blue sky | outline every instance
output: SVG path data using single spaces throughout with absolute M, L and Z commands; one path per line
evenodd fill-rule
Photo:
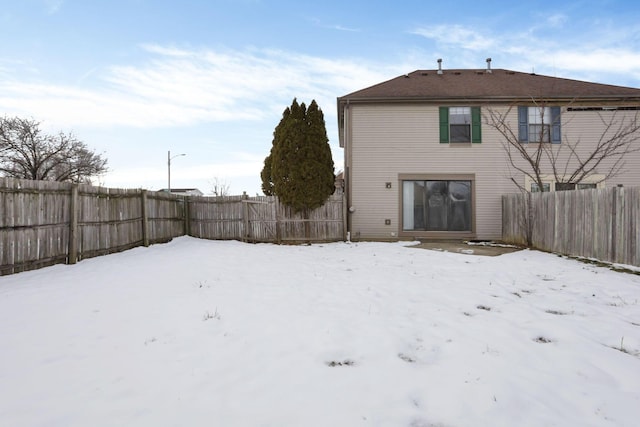
M 98 180 L 101 186 L 159 189 L 167 186 L 167 152 L 187 154 L 171 161 L 172 187 L 196 187 L 208 194 L 215 178 L 228 183 L 232 193 L 261 193 L 259 175 L 264 157 L 270 152 L 273 130 L 294 97 L 307 104 L 314 98 L 323 110 L 337 172 L 342 166 L 342 151 L 338 146 L 335 98 L 414 70 L 437 68 L 436 59 L 443 58 L 443 68 L 483 68 L 487 57 L 492 57 L 492 67 L 640 88 L 640 6 L 630 1 L 455 1 L 370 1 L 166 0 L 0 0 L 0 115 L 34 118 L 49 132 L 70 131 L 108 159 L 110 172 Z

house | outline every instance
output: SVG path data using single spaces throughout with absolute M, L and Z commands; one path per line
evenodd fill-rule
M 173 194 L 187 196 L 203 196 L 203 192 L 196 188 L 171 188 L 170 192 Z M 166 192 L 169 191 L 165 188 L 158 191 L 162 192 Z
M 479 69 L 443 69 L 440 60 L 438 69 L 418 70 L 338 98 L 337 103 L 340 146 L 344 148 L 344 177 L 349 214 L 346 227 L 353 240 L 464 239 L 492 240 L 501 238 L 501 194 L 540 190 L 538 183 L 522 172 L 529 165 L 512 150 L 510 162 L 504 134 L 499 131 L 495 117 L 502 117 L 507 131 L 530 151 L 544 147 L 559 149 L 555 171 L 544 158 L 541 167 L 544 190 L 553 191 L 560 189 L 640 185 L 640 163 L 639 140 L 632 141 L 623 157 L 603 159 L 577 183 L 563 173 L 576 166 L 577 158 L 583 160 L 605 134 L 610 135 L 622 123 L 633 123 L 640 109 L 640 89 L 593 83 L 492 68 L 488 58 L 486 66 Z
M 338 191 L 343 191 L 345 183 L 344 182 L 344 175 L 343 171 L 340 171 L 335 177 L 334 184 L 337 192 Z

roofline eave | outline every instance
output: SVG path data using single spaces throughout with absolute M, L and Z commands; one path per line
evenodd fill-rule
M 337 100 L 339 106 L 352 103 L 415 103 L 419 102 L 428 103 L 447 103 L 464 101 L 471 103 L 496 104 L 542 101 L 553 103 L 582 102 L 586 101 L 591 102 L 625 102 L 640 103 L 640 96 L 636 95 L 621 95 L 617 96 L 613 95 L 606 96 L 598 95 L 576 96 L 570 96 L 566 95 L 560 96 L 555 95 L 551 96 L 540 95 L 538 96 L 485 96 L 481 97 L 473 96 L 423 97 L 408 96 L 400 97 L 339 97 Z

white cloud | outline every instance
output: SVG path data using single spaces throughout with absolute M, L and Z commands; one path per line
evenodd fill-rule
M 329 28 L 332 28 L 336 30 L 348 32 L 359 32 L 362 30 L 355 28 L 351 28 L 340 25 L 334 25 Z
M 259 191 L 259 174 L 271 144 L 271 134 L 283 111 L 295 96 L 301 103 L 316 100 L 324 112 L 328 135 L 331 140 L 336 169 L 342 168 L 342 151 L 337 148 L 336 97 L 399 75 L 411 68 L 405 63 L 387 65 L 357 59 L 331 59 L 279 50 L 246 49 L 242 51 L 179 48 L 174 46 L 145 45 L 143 59 L 136 65 L 122 64 L 92 68 L 90 78 L 81 78 L 74 84 L 62 84 L 20 76 L 19 71 L 8 70 L 8 79 L 0 79 L 0 108 L 5 114 L 32 117 L 43 122 L 43 128 L 52 131 L 73 129 L 82 133 L 81 137 L 106 150 L 110 170 L 100 181 L 107 186 L 157 189 L 166 186 L 166 158 L 154 155 L 169 149 L 189 153 L 202 152 L 200 157 L 189 155 L 172 165 L 172 180 L 175 185 L 205 187 L 213 176 L 227 177 L 236 193 L 246 190 L 252 194 Z M 202 131 L 207 135 L 206 141 L 219 140 L 217 150 L 225 156 L 213 156 L 202 150 Z M 188 136 L 180 138 L 178 129 L 170 131 L 167 127 L 189 127 Z M 242 149 L 256 151 L 242 155 L 232 152 L 246 142 Z M 238 127 L 238 133 L 247 137 L 245 142 L 234 134 L 233 127 Z M 44 74 L 22 73 L 43 79 Z M 139 128 L 129 133 L 126 127 Z M 251 127 L 255 132 L 242 133 Z
M 242 177 L 256 177 L 256 170 L 259 173 L 263 166 L 264 157 L 259 158 L 254 155 L 255 159 L 240 160 L 223 163 L 210 163 L 193 166 L 186 166 L 178 162 L 172 162 L 172 174 L 174 178 L 178 177 L 183 180 L 198 181 L 210 179 L 214 176 L 221 176 L 233 178 Z M 113 185 L 127 184 L 133 182 L 140 182 L 141 187 L 148 182 L 163 182 L 167 177 L 167 172 L 166 168 L 136 167 L 118 169 L 108 173 L 106 179 Z
M 546 18 L 546 21 L 549 26 L 553 28 L 559 28 L 563 26 L 567 21 L 568 19 L 566 15 L 560 13 L 556 13 L 556 14 L 551 15 Z
M 252 194 L 260 191 L 259 174 L 263 166 L 264 157 L 269 153 L 230 153 L 231 160 L 215 163 L 188 164 L 188 157 L 181 160 L 173 161 L 171 166 L 172 186 L 181 187 L 181 186 L 196 187 L 206 193 L 210 190 L 210 182 L 216 177 L 225 180 L 232 187 L 234 194 L 240 194 L 245 190 Z M 109 187 L 122 188 L 146 188 L 154 190 L 167 187 L 167 170 L 166 163 L 159 167 L 129 165 L 125 164 L 117 165 L 100 179 L 101 184 Z
M 347 32 L 361 32 L 361 30 L 357 28 L 348 27 L 338 24 L 326 24 L 322 23 L 319 19 L 314 18 L 310 20 L 317 26 L 322 28 L 335 30 Z
M 465 49 L 478 50 L 485 50 L 490 49 L 497 44 L 493 39 L 479 32 L 460 25 L 438 25 L 415 29 L 411 33 L 431 39 L 446 46 L 457 46 Z
M 0 108 L 13 114 L 32 116 L 64 126 L 76 125 L 154 127 L 195 124 L 205 122 L 240 120 L 260 120 L 284 109 L 294 97 L 307 102 L 315 98 L 326 113 L 333 113 L 336 97 L 391 77 L 403 71 L 397 66 L 392 67 L 368 64 L 354 60 L 335 60 L 276 50 L 223 51 L 208 49 L 183 49 L 169 46 L 145 45 L 146 60 L 140 65 L 114 65 L 101 72 L 93 71 L 93 80 L 98 79 L 102 83 L 101 87 L 84 88 L 79 86 L 59 85 L 47 82 L 24 82 L 15 77 L 0 82 Z
M 459 25 L 450 26 L 442 25 L 421 28 L 411 32 L 432 40 L 444 50 L 445 63 L 452 68 L 461 67 L 478 67 L 486 55 L 494 58 L 493 66 L 497 68 L 508 68 L 520 71 L 541 73 L 563 77 L 583 79 L 604 83 L 630 85 L 638 85 L 630 82 L 640 79 L 640 52 L 634 48 L 638 32 L 633 30 L 620 31 L 610 30 L 599 32 L 596 28 L 587 34 L 581 33 L 579 37 L 566 37 L 564 33 L 548 30 L 552 28 L 560 28 L 569 32 L 575 31 L 566 27 L 569 21 L 565 15 L 559 13 L 543 17 L 530 27 L 500 34 L 487 31 L 480 31 Z M 455 55 L 447 59 L 446 54 L 455 51 Z
M 45 7 L 48 14 L 54 14 L 58 12 L 62 6 L 64 2 L 63 0 L 44 0 Z
M 583 50 L 558 50 L 552 53 L 553 66 L 563 71 L 564 74 L 571 75 L 577 75 L 581 79 L 585 79 L 601 83 L 614 84 L 612 81 L 614 75 L 620 76 L 624 76 L 626 81 L 636 80 L 640 80 L 640 52 L 627 49 L 607 49 L 603 48 L 593 49 L 584 48 Z
M 627 73 L 640 71 L 640 52 L 633 51 L 625 49 L 599 49 L 591 50 L 587 49 L 582 51 L 573 50 L 569 51 L 560 50 L 554 53 L 556 57 L 555 61 L 558 66 L 564 69 L 575 70 Z

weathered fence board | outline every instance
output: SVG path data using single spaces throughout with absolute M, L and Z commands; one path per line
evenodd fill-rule
M 67 256 L 69 213 L 69 197 L 70 185 L 40 181 L 28 181 L 0 178 L 0 274 L 9 274 L 63 262 Z
M 242 200 L 242 196 L 224 196 L 222 197 L 193 197 L 189 199 L 190 235 L 195 237 L 214 240 L 241 240 L 244 236 L 244 221 Z
M 229 239 L 256 242 L 274 242 L 278 243 L 302 241 L 309 242 L 339 241 L 345 238 L 343 215 L 343 197 L 341 192 L 331 196 L 323 206 L 310 212 L 308 218 L 304 218 L 304 214 L 295 212 L 290 208 L 282 205 L 276 197 L 259 196 L 250 198 L 240 196 L 222 197 L 192 197 L 188 199 L 189 209 L 190 235 L 206 239 Z
M 181 236 L 185 234 L 185 202 L 182 196 L 158 192 L 149 192 L 147 196 L 147 207 L 149 238 L 149 243 L 159 243 L 168 241 L 175 237 Z
M 640 187 L 615 188 L 524 194 L 512 194 L 503 196 L 503 240 L 517 244 L 527 244 L 527 230 L 531 236 L 531 245 L 536 248 L 552 252 L 598 259 L 603 261 L 640 266 L 639 224 L 640 202 Z M 528 222 L 532 224 L 528 230 Z
M 308 218 L 280 204 L 276 197 L 249 197 L 243 196 L 213 197 L 182 196 L 136 189 L 116 189 L 43 181 L 32 181 L 0 178 L 0 275 L 15 273 L 58 263 L 74 263 L 83 259 L 124 250 L 139 246 L 168 241 L 175 237 L 186 235 L 207 239 L 238 240 L 253 242 L 320 242 L 345 240 L 343 193 L 332 195 L 324 206 L 309 213 Z
M 78 253 L 79 259 L 92 257 L 119 251 L 142 245 L 142 215 L 140 203 L 141 191 L 94 187 L 83 185 L 78 190 L 78 244 Z

